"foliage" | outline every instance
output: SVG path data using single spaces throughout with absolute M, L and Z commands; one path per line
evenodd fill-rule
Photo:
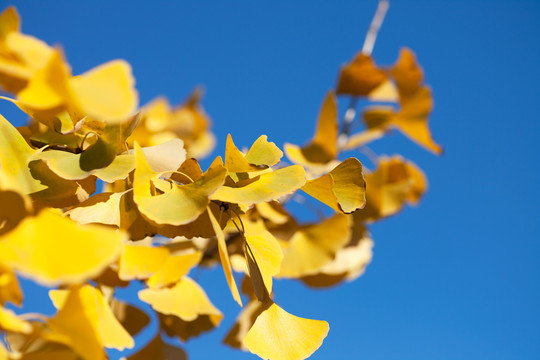
M 435 154 L 442 150 L 432 139 L 426 122 L 432 106 L 431 93 L 413 53 L 404 48 L 395 64 L 388 67 L 377 67 L 366 48 L 341 69 L 335 91 L 328 92 L 323 101 L 313 138 L 304 146 L 285 144 L 284 152 L 293 165 L 281 163 L 284 153 L 263 134 L 245 151 L 241 151 L 228 134 L 224 158 L 218 156 L 204 172 L 196 161 L 210 153 L 215 143 L 208 118 L 201 105 L 202 91 L 196 90 L 184 103 L 174 108 L 161 96 L 140 109 L 130 65 L 117 59 L 74 77 L 62 51 L 20 31 L 19 15 L 12 6 L 0 15 L 0 85 L 11 97 L 4 97 L 31 117 L 27 126 L 16 128 L 0 115 L 0 328 L 5 336 L 0 345 L 0 359 L 106 359 L 105 348 L 130 349 L 136 347 L 133 337 L 149 323 L 149 314 L 117 298 L 115 290 L 137 281 L 145 287 L 138 294 L 139 300 L 151 306 L 161 324 L 152 342 L 127 358 L 132 359 L 186 357 L 182 350 L 165 342 L 170 336 L 185 341 L 219 325 L 223 316 L 189 274 L 192 268 L 220 263 L 233 298 L 243 309 L 223 342 L 267 359 L 305 359 L 318 349 L 329 331 L 329 323 L 290 315 L 274 301 L 273 278 L 297 279 L 312 287 L 327 287 L 359 277 L 371 259 L 372 242 L 366 225 L 398 213 L 406 203 L 417 204 L 426 188 L 425 176 L 417 166 L 399 156 L 373 159 L 378 168 L 368 172 L 355 157 L 339 160 L 344 151 L 366 149 L 367 143 L 381 137 L 394 128 Z M 15 315 L 5 304 L 22 305 L 23 297 L 16 274 L 51 288 L 48 296 L 58 311 L 51 318 L 38 314 Z M 315 223 L 300 224 L 286 206 L 289 201 L 305 201 L 308 195 L 329 207 L 334 214 Z M 364 131 L 351 133 L 359 97 L 383 104 L 363 108 Z M 339 125 L 336 95 L 352 98 L 343 122 Z M 95 193 L 98 179 L 105 184 L 102 192 Z M 242 284 L 237 284 L 234 272 L 244 274 Z

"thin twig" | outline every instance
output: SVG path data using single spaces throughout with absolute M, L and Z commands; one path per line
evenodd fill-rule
M 366 36 L 362 50 L 362 53 L 370 56 L 373 50 L 378 33 L 381 26 L 384 20 L 387 11 L 389 7 L 389 0 L 379 0 L 377 8 L 375 14 L 369 27 Z

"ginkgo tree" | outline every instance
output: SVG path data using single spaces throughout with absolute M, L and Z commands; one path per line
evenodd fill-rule
M 389 3 L 381 0 L 362 51 L 340 69 L 336 87 L 324 96 L 313 137 L 305 145 L 285 144 L 283 151 L 263 134 L 243 152 L 228 134 L 224 154 L 215 158 L 207 169 L 202 170 L 197 159 L 210 155 L 216 140 L 201 104 L 202 92 L 197 88 L 183 104 L 173 107 L 162 96 L 140 108 L 130 65 L 121 59 L 111 61 L 74 76 L 62 50 L 21 32 L 19 14 L 10 6 L 0 14 L 0 85 L 6 94 L 2 99 L 12 102 L 29 117 L 28 125 L 16 128 L 0 114 L 0 332 L 0 359 L 107 359 L 106 349 L 126 350 L 127 360 L 183 358 L 183 350 L 168 341 L 171 337 L 186 341 L 219 325 L 223 315 L 189 273 L 193 268 L 220 264 L 232 297 L 242 309 L 223 342 L 231 346 L 255 354 L 264 359 L 305 359 L 321 346 L 329 330 L 328 322 L 291 315 L 279 305 L 279 295 L 273 292 L 273 279 L 295 279 L 314 287 L 327 287 L 359 277 L 371 260 L 373 243 L 368 230 L 369 224 L 397 213 L 407 204 L 417 204 L 427 188 L 424 173 L 412 162 L 399 156 L 373 158 L 377 168 L 368 171 L 356 157 L 342 158 L 342 153 L 358 150 L 395 128 L 430 152 L 441 154 L 442 148 L 432 139 L 427 123 L 432 106 L 431 90 L 424 82 L 423 72 L 412 50 L 402 49 L 395 64 L 385 67 L 377 65 L 370 54 Z M 16 314 L 5 305 L 24 305 L 24 295 L 18 282 L 19 275 L 49 288 L 49 300 L 58 311 L 51 318 L 38 313 Z M 288 206 L 289 202 L 309 198 L 327 207 L 332 214 L 312 223 L 300 223 Z M 117 297 L 117 290 L 137 281 L 143 287 L 138 293 L 139 302 L 149 304 L 154 315 Z M 152 340 L 145 346 L 137 346 L 133 337 L 149 324 L 151 316 L 160 322 Z M 341 123 L 339 119 L 337 96 L 350 98 L 350 104 Z M 364 107 L 358 116 L 357 99 L 387 104 Z M 363 131 L 352 132 L 354 122 L 364 123 Z M 103 191 L 96 192 L 97 181 L 103 182 Z M 285 165 L 284 154 L 292 165 Z

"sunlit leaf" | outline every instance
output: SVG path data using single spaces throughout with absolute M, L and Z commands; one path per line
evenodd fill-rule
M 0 329 L 7 331 L 10 331 L 20 333 L 28 333 L 32 331 L 32 326 L 27 322 L 21 319 L 10 310 L 0 306 Z
M 11 269 L 0 263 L 0 305 L 4 305 L 6 301 L 10 302 L 17 305 L 21 305 L 23 297 L 18 281 L 14 273 Z
M 77 101 L 86 114 L 109 123 L 121 122 L 128 116 L 135 112 L 138 102 L 138 95 L 134 87 L 135 80 L 132 75 L 131 66 L 126 62 L 122 60 L 115 60 L 99 66 L 79 76 L 74 77 L 70 79 L 70 83 Z
M 26 142 L 23 137 L 4 117 L 0 115 L 0 180 L 4 189 L 19 189 L 26 194 L 34 193 L 48 188 L 40 183 L 42 182 L 32 177 L 28 164 L 33 158 L 35 152 Z
M 243 340 L 246 347 L 253 353 L 264 359 L 275 360 L 299 360 L 307 358 L 320 347 L 329 330 L 329 326 L 327 322 L 318 320 L 314 320 L 297 317 L 288 313 L 270 300 L 265 303 L 265 309 L 259 316 Z
M 240 204 L 244 203 L 253 204 L 277 199 L 282 196 L 293 192 L 305 184 L 305 172 L 302 166 L 298 165 L 288 166 L 259 176 L 245 186 L 237 187 L 222 186 L 211 195 L 211 199 Z
M 60 310 L 56 317 L 52 321 L 57 325 L 66 325 L 64 324 L 59 324 L 63 321 L 71 322 L 61 316 L 62 312 L 78 311 L 85 315 L 97 337 L 102 345 L 108 348 L 113 348 L 120 350 L 133 347 L 134 343 L 133 339 L 116 318 L 106 299 L 100 291 L 93 287 L 88 285 L 74 288 L 70 290 L 50 290 L 49 295 L 55 307 Z M 73 296 L 79 301 L 72 301 Z M 66 308 L 74 307 L 70 309 Z
M 148 287 L 154 288 L 163 287 L 178 281 L 189 272 L 190 269 L 198 264 L 202 257 L 202 253 L 198 251 L 195 252 L 168 256 L 162 265 L 147 281 Z
M 335 258 L 337 252 L 347 244 L 350 238 L 350 232 L 351 222 L 349 216 L 339 213 L 321 223 L 301 227 L 292 237 L 284 250 L 284 257 L 279 275 L 280 277 L 293 278 L 297 278 L 315 273 Z
M 400 95 L 403 99 L 409 97 L 415 93 L 421 86 L 424 80 L 423 70 L 417 62 L 415 54 L 409 48 L 401 48 L 398 60 L 390 70 L 392 76 L 395 80 L 399 90 Z
M 195 320 L 200 315 L 213 315 L 221 318 L 222 314 L 210 301 L 201 287 L 195 282 L 188 277 L 184 277 L 171 288 L 151 289 L 150 288 L 139 291 L 138 295 L 141 300 L 151 305 L 154 310 L 166 315 L 174 315 L 184 320 L 189 321 Z
M 120 226 L 121 220 L 121 213 L 120 204 L 125 192 L 119 193 L 101 193 L 92 197 L 65 213 L 67 215 L 73 220 L 74 220 L 81 224 L 97 223 Z
M 245 159 L 251 164 L 259 166 L 272 166 L 278 163 L 283 155 L 283 152 L 272 142 L 267 141 L 267 135 L 262 135 L 254 142 L 245 156 Z
M 354 214 L 367 221 L 371 221 L 390 216 L 400 211 L 406 203 L 416 204 L 427 188 L 425 177 L 421 170 L 412 163 L 398 156 L 388 158 L 380 158 L 378 167 L 374 172 L 366 175 L 367 190 L 366 197 L 366 207 Z
M 125 237 L 124 233 L 116 231 L 96 225 L 80 225 L 68 219 L 49 211 L 42 211 L 38 216 L 25 218 L 17 228 L 0 238 L 0 261 L 34 280 L 45 285 L 53 285 L 63 283 L 79 283 L 98 274 L 102 271 L 120 255 L 122 241 Z
M 161 268 L 169 255 L 169 250 L 162 247 L 154 247 L 135 244 L 124 244 L 119 263 L 119 278 L 123 280 L 140 279 L 145 279 L 149 277 Z
M 308 180 L 302 188 L 303 191 L 334 209 L 344 213 L 350 213 L 357 209 L 362 208 L 365 204 L 365 183 L 362 171 L 362 164 L 355 158 L 348 158 L 336 167 L 329 173 L 313 180 Z
M 196 219 L 207 208 L 209 201 L 209 196 L 219 188 L 224 182 L 226 171 L 224 167 L 218 167 L 210 169 L 198 180 L 192 183 L 185 185 L 173 185 L 170 191 L 160 195 L 153 196 L 151 192 L 152 180 L 154 173 L 147 161 L 140 147 L 135 143 L 135 153 L 137 160 L 137 166 L 135 171 L 133 187 L 134 189 L 134 200 L 137 204 L 141 212 L 148 218 L 158 224 L 180 225 L 188 223 Z

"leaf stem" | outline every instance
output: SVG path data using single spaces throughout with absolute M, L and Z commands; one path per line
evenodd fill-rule
M 389 7 L 389 0 L 379 0 L 377 8 L 371 23 L 368 29 L 362 50 L 362 54 L 371 55 L 374 47 L 377 36 L 385 17 L 387 11 Z

